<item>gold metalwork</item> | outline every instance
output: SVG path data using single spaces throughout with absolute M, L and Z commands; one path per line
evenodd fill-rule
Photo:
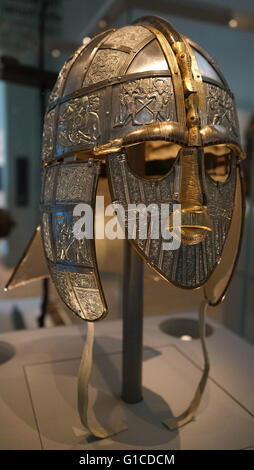
M 199 111 L 198 107 L 199 103 L 199 97 L 197 91 L 195 80 L 193 79 L 192 72 L 192 59 L 189 53 L 187 46 L 184 41 L 179 42 L 175 42 L 172 47 L 175 52 L 177 61 L 179 65 L 183 82 L 184 93 L 186 113 L 186 123 L 189 130 L 188 145 L 191 146 L 201 146 L 200 127 L 201 122 L 200 121 Z
M 96 157 L 104 156 L 112 153 L 116 153 L 120 151 L 124 148 L 133 145 L 147 141 L 152 141 L 154 136 L 158 140 L 163 140 L 171 142 L 179 142 L 183 145 L 187 144 L 187 132 L 183 125 L 179 123 L 173 122 L 156 122 L 140 128 L 128 134 L 120 139 L 116 139 L 111 141 L 106 144 L 96 147 L 94 147 L 93 152 Z
M 146 26 L 156 37 L 161 46 L 167 60 L 169 68 L 171 71 L 175 94 L 178 121 L 183 124 L 187 123 L 186 122 L 185 108 L 184 99 L 183 87 L 180 70 L 174 53 L 169 43 L 165 38 L 165 37 L 159 30 L 152 26 Z
M 189 55 L 189 52 L 186 45 L 183 41 L 179 42 L 176 42 L 172 44 L 172 48 L 174 51 L 176 55 L 177 62 L 181 71 L 181 75 L 183 83 L 184 95 L 187 96 L 192 93 L 196 92 L 192 76 L 191 63 L 191 59 Z
M 195 83 L 195 87 L 197 92 L 198 98 L 198 102 L 197 104 L 200 121 L 200 125 L 202 129 L 207 123 L 207 117 L 206 102 L 204 86 L 201 73 L 197 63 L 197 61 L 192 48 L 189 44 L 187 39 L 183 36 L 183 41 L 185 42 L 188 53 L 191 59 L 191 67 L 193 79 Z

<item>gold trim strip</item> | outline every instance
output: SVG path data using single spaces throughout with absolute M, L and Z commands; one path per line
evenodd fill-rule
M 202 76 L 194 53 L 192 48 L 187 39 L 183 35 L 183 40 L 186 45 L 189 55 L 190 53 L 191 61 L 191 65 L 192 73 L 196 88 L 198 95 L 198 110 L 200 118 L 201 128 L 202 128 L 207 125 L 207 116 L 206 99 L 204 86 Z
M 158 30 L 152 26 L 145 25 L 143 26 L 147 28 L 154 34 L 158 41 L 164 53 L 170 70 L 172 74 L 172 80 L 174 88 L 176 104 L 177 113 L 178 121 L 186 126 L 186 117 L 185 108 L 184 93 L 182 79 L 179 67 L 176 58 L 175 54 L 172 49 L 170 45 L 163 34 Z

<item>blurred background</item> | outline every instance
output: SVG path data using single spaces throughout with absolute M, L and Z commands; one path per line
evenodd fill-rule
M 173 23 L 175 28 L 199 44 L 215 59 L 225 76 L 236 99 L 243 145 L 249 155 L 245 165 L 247 202 L 244 238 L 239 262 L 226 299 L 219 307 L 209 309 L 209 315 L 249 341 L 254 343 L 254 252 L 253 248 L 254 226 L 254 185 L 252 181 L 254 174 L 254 99 L 253 83 L 254 69 L 254 0 L 155 0 L 63 0 L 0 0 L 0 228 L 0 284 L 0 332 L 26 328 L 48 327 L 61 324 L 68 324 L 80 321 L 64 308 L 50 282 L 38 281 L 5 293 L 3 288 L 40 219 L 39 209 L 40 187 L 40 154 L 43 114 L 49 93 L 64 62 L 87 38 L 105 29 L 124 25 L 143 15 L 151 14 L 161 16 Z M 169 285 L 145 267 L 144 315 L 197 311 L 201 296 L 199 291 L 185 291 Z M 97 253 L 103 284 L 110 311 L 108 320 L 121 317 L 123 243 L 118 240 L 98 240 Z M 99 185 L 99 194 L 104 194 L 109 203 L 109 197 L 106 178 L 102 178 Z

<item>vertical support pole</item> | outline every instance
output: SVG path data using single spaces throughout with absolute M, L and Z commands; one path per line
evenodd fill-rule
M 123 346 L 122 369 L 122 399 L 128 403 L 136 403 L 142 400 L 142 358 L 143 336 L 143 280 L 144 276 L 143 267 L 143 260 L 132 247 L 128 240 L 124 240 L 124 259 L 123 282 Z
M 39 43 L 38 60 L 38 64 L 42 77 L 44 72 L 45 64 L 45 38 L 46 16 L 49 5 L 49 0 L 40 0 L 39 27 Z M 46 314 L 47 314 L 48 303 L 49 289 L 49 282 L 48 278 L 44 278 L 42 282 L 42 295 L 41 310 L 40 315 L 38 319 L 38 327 L 44 327 Z M 40 105 L 41 127 L 41 133 L 42 135 L 45 110 L 46 106 L 45 101 L 45 92 L 46 92 L 44 83 L 41 83 L 40 88 Z

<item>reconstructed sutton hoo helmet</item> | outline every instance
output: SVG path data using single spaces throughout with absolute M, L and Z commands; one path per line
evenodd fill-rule
M 42 209 L 42 235 L 49 270 L 61 298 L 72 311 L 83 319 L 91 321 L 102 319 L 108 311 L 99 278 L 93 240 L 75 238 L 73 234 L 74 219 L 73 210 L 75 205 L 82 202 L 94 206 L 98 179 L 102 162 L 106 165 L 112 199 L 116 209 L 120 203 L 128 212 L 128 204 L 169 204 L 172 214 L 174 204 L 181 204 L 181 244 L 178 250 L 162 250 L 162 237 L 142 239 L 137 231 L 136 238 L 131 241 L 140 255 L 163 277 L 178 287 L 190 289 L 202 287 L 207 304 L 214 305 L 222 300 L 234 269 L 241 237 L 243 214 L 243 202 L 240 163 L 244 155 L 241 149 L 237 117 L 233 97 L 225 80 L 212 59 L 197 45 L 176 31 L 172 26 L 161 18 L 142 18 L 133 25 L 104 32 L 93 38 L 88 45 L 82 47 L 64 64 L 50 98 L 45 119 L 42 156 L 43 172 Z M 200 399 L 209 370 L 208 358 L 203 339 L 202 345 L 205 357 L 204 373 L 195 396 L 188 410 L 176 420 L 175 425 L 179 426 L 191 419 Z
M 138 237 L 132 241 L 139 252 L 156 271 L 169 281 L 180 287 L 195 288 L 203 285 L 206 297 L 213 304 L 220 300 L 226 286 L 218 293 L 208 284 L 221 259 L 234 210 L 236 192 L 241 193 L 239 163 L 243 155 L 240 145 L 238 124 L 233 97 L 224 78 L 212 60 L 195 44 L 178 33 L 166 21 L 156 18 L 146 18 L 133 25 L 100 33 L 86 46 L 81 47 L 63 67 L 49 101 L 44 127 L 43 160 L 44 174 L 42 216 L 43 239 L 50 271 L 61 298 L 73 312 L 87 320 L 96 320 L 103 317 L 107 310 L 98 275 L 93 242 L 89 240 L 80 241 L 73 238 L 73 208 L 79 201 L 94 204 L 101 161 L 106 163 L 112 199 L 116 207 L 119 202 L 125 207 L 131 203 L 180 203 L 182 208 L 181 247 L 174 251 L 161 250 L 162 240 L 143 240 Z M 164 174 L 153 178 L 142 173 L 142 160 L 155 161 L 159 158 L 162 162 Z M 141 172 L 135 159 L 141 161 Z M 235 256 L 229 260 L 233 267 Z M 239 219 L 239 233 L 242 227 Z M 240 196 L 236 201 L 241 205 Z

